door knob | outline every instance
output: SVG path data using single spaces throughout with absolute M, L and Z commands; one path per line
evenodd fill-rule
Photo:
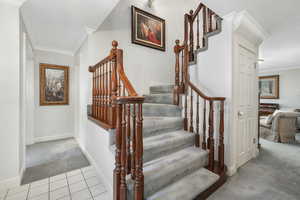
M 239 111 L 238 114 L 239 117 L 243 116 L 245 114 L 243 112 Z

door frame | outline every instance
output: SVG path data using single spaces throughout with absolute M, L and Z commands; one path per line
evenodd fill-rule
M 235 165 L 236 169 L 240 167 L 239 162 L 239 151 L 238 147 L 239 139 L 239 130 L 238 126 L 239 118 L 238 120 L 239 102 L 238 92 L 239 90 L 238 86 L 239 84 L 239 48 L 241 47 L 251 52 L 255 55 L 255 59 L 258 60 L 258 52 L 259 54 L 258 46 L 255 45 L 243 36 L 242 34 L 238 33 L 234 33 L 233 46 L 234 51 L 233 84 L 233 127 L 234 137 L 233 137 L 235 149 L 234 154 Z M 255 139 L 255 144 L 252 140 L 251 143 L 252 145 L 251 150 L 251 156 L 250 160 L 258 155 L 259 152 L 257 146 L 258 139 L 257 136 L 258 136 L 257 132 L 253 133 L 253 137 L 251 138 Z M 256 61 L 254 59 L 254 64 L 256 64 L 256 79 L 254 88 L 256 88 L 256 92 L 257 96 L 255 96 L 255 105 L 258 105 L 258 70 Z M 256 121 L 255 128 L 254 130 L 258 131 L 258 120 L 254 120 Z M 258 113 L 258 106 L 254 112 Z

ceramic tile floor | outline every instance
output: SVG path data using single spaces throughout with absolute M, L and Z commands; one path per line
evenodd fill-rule
M 108 194 L 106 189 L 102 181 L 98 178 L 94 169 L 90 166 L 55 176 L 31 183 L 14 188 L 4 189 L 0 190 L 0 200 L 108 200 Z

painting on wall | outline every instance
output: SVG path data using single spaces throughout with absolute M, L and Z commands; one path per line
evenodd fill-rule
M 133 43 L 145 46 L 163 51 L 165 51 L 165 20 L 151 14 L 133 6 L 132 7 L 132 43 Z
M 69 67 L 65 66 L 52 65 L 48 64 L 40 64 L 40 105 L 42 106 L 53 105 L 68 105 L 69 103 Z
M 265 76 L 259 77 L 259 85 L 260 95 L 261 99 L 279 99 L 279 75 L 276 75 L 272 76 Z

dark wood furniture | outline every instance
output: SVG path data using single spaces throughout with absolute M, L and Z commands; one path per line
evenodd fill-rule
M 271 103 L 260 103 L 259 112 L 260 116 L 267 116 L 274 113 L 276 111 L 274 110 L 278 110 L 280 109 L 280 105 L 279 104 Z

